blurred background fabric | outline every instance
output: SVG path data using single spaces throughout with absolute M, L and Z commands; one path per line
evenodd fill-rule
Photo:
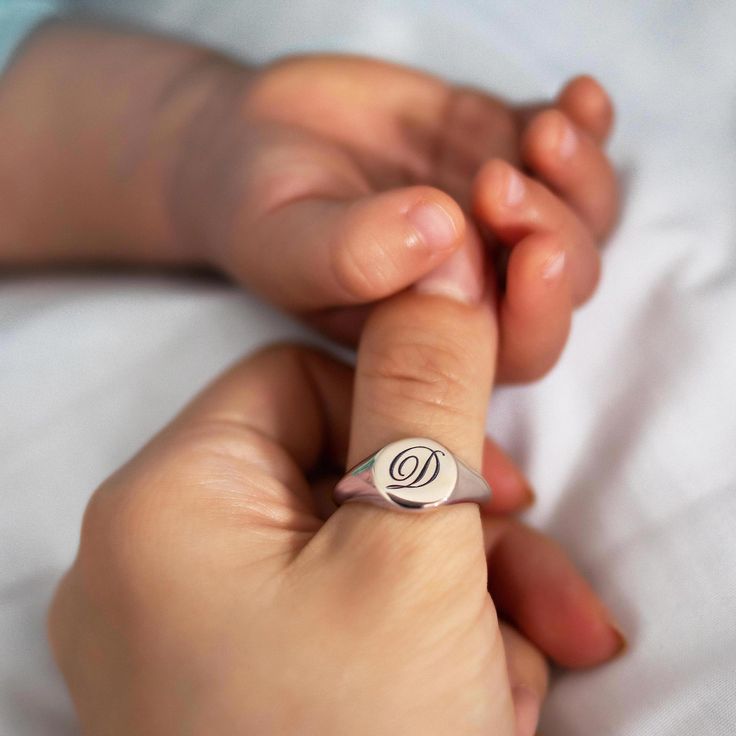
M 703 0 L 697 3 L 569 0 L 562 2 L 373 0 L 230 1 L 177 0 L 87 0 L 75 7 L 181 35 L 249 60 L 264 61 L 289 52 L 319 50 L 359 52 L 403 62 L 519 100 L 552 96 L 569 76 L 588 71 L 603 81 L 617 101 L 618 121 L 611 148 L 624 187 L 624 216 L 604 255 L 604 277 L 598 294 L 578 315 L 563 360 L 546 380 L 531 387 L 503 388 L 495 392 L 488 426 L 527 470 L 540 498 L 528 519 L 554 536 L 569 550 L 616 615 L 631 644 L 624 658 L 585 673 L 557 672 L 539 731 L 548 736 L 723 736 L 736 733 L 736 73 L 734 2 Z M 72 709 L 44 642 L 44 615 L 56 581 L 74 557 L 82 511 L 92 490 L 156 431 L 207 381 L 237 357 L 268 342 L 289 338 L 314 339 L 301 327 L 234 287 L 210 279 L 124 274 L 17 275 L 0 279 L 0 735 L 53 736 L 77 734 Z
M 61 6 L 52 0 L 0 0 L 0 71 L 4 68 L 16 50 L 18 46 L 32 29 L 40 22 L 54 16 L 61 11 Z

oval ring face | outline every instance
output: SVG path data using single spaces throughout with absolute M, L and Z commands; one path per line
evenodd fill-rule
M 457 464 L 453 455 L 441 444 L 426 438 L 409 438 L 397 441 L 385 446 L 375 457 L 373 467 L 373 479 L 375 487 L 389 501 L 406 508 L 420 508 L 436 505 L 448 499 L 456 487 L 458 476 Z

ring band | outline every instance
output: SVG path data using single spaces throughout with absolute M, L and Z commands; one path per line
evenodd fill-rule
M 491 489 L 484 478 L 466 465 L 440 443 L 427 438 L 406 438 L 388 444 L 350 469 L 336 485 L 333 496 L 337 505 L 358 501 L 389 508 L 415 512 L 433 508 L 443 505 L 470 502 L 481 504 L 487 502 L 491 496 Z

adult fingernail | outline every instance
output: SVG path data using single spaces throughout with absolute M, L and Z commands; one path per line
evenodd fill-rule
M 476 253 L 472 244 L 466 243 L 436 268 L 417 282 L 414 287 L 419 293 L 441 296 L 470 305 L 479 303 L 484 293 L 484 276 L 481 255 Z
M 532 488 L 528 485 L 524 486 L 522 501 L 519 509 L 526 509 L 532 507 L 536 502 L 536 495 Z
M 566 252 L 563 250 L 548 257 L 542 265 L 541 273 L 543 280 L 550 281 L 557 279 L 563 272 L 566 264 Z
M 618 625 L 612 622 L 608 622 L 616 643 L 612 657 L 617 657 L 622 655 L 628 649 L 628 642 Z
M 422 245 L 433 250 L 442 250 L 451 248 L 455 243 L 458 237 L 458 230 L 454 221 L 450 214 L 439 204 L 427 202 L 423 202 L 411 207 L 405 215 L 414 228 Z
M 516 736 L 534 736 L 538 724 L 540 712 L 541 704 L 539 697 L 532 689 L 522 685 L 513 688 L 512 695 L 514 705 L 516 724 Z

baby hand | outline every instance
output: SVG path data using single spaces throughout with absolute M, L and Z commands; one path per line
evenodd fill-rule
M 505 380 L 525 380 L 541 375 L 553 364 L 565 342 L 572 308 L 592 294 L 600 268 L 596 245 L 611 228 L 617 210 L 615 177 L 601 147 L 613 119 L 610 102 L 601 87 L 589 78 L 574 79 L 552 104 L 515 108 L 483 93 L 454 86 L 426 74 L 374 60 L 334 56 L 292 57 L 257 70 L 188 44 L 156 37 L 71 23 L 47 25 L 35 34 L 0 82 L 0 192 L 0 263 L 109 260 L 151 264 L 216 266 L 274 303 L 303 315 L 338 337 L 355 341 L 369 306 L 432 273 L 424 286 L 441 292 L 447 284 L 443 269 L 466 270 L 479 230 L 501 266 L 499 376 Z
M 179 168 L 180 213 L 187 219 L 179 231 L 198 233 L 204 256 L 272 302 L 312 317 L 323 328 L 347 340 L 356 339 L 368 304 L 402 290 L 446 262 L 445 270 L 462 268 L 477 222 L 491 247 L 507 247 L 506 288 L 500 299 L 501 377 L 512 380 L 536 378 L 553 365 L 566 339 L 572 308 L 591 295 L 600 270 L 597 244 L 611 228 L 617 210 L 615 176 L 601 146 L 611 126 L 612 110 L 607 95 L 595 81 L 584 77 L 572 81 L 553 104 L 517 109 L 482 93 L 452 86 L 429 75 L 374 60 L 336 56 L 288 58 L 256 72 L 246 81 L 237 66 L 191 129 L 192 143 Z M 442 269 L 426 282 L 443 290 Z

